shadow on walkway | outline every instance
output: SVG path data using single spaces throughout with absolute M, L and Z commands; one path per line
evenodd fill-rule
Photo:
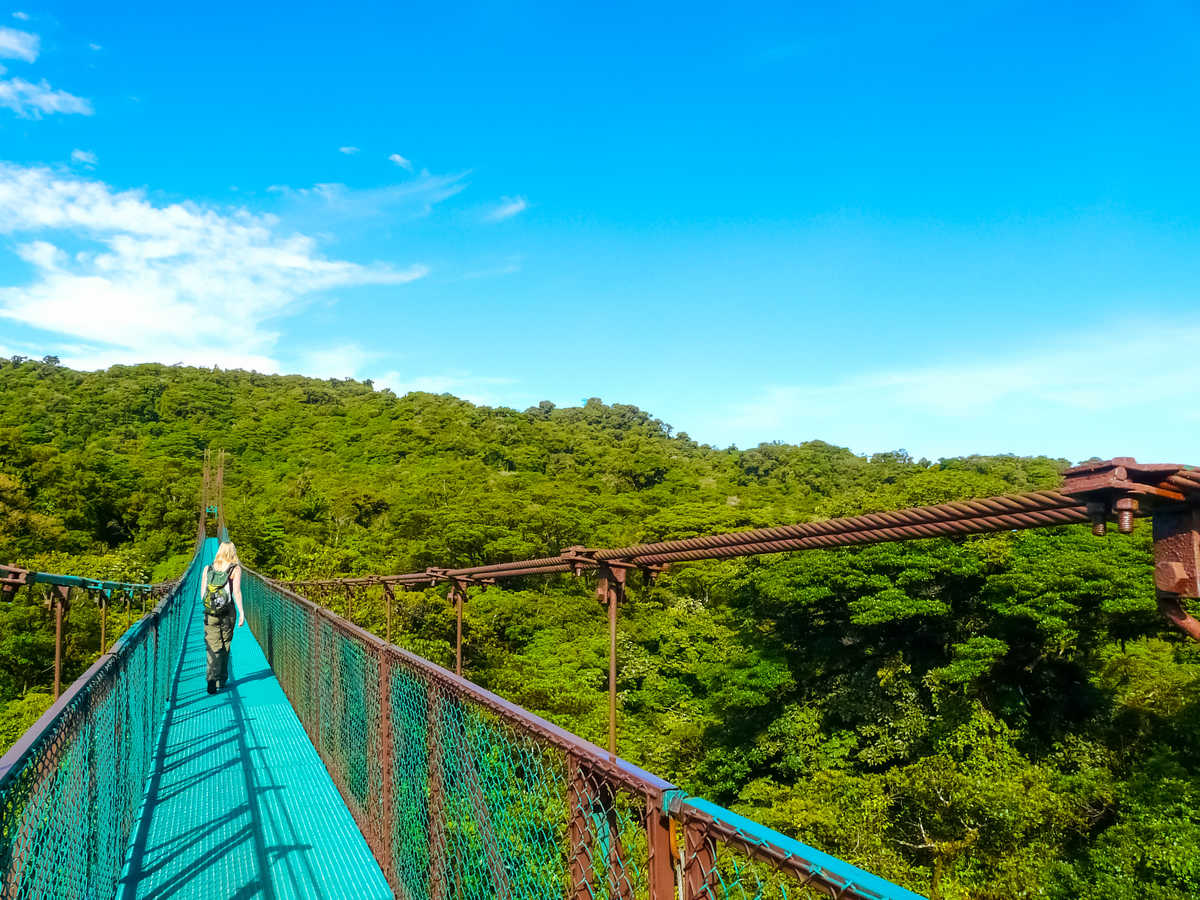
M 126 900 L 180 898 L 269 898 L 391 898 L 387 883 L 247 626 L 236 630 L 231 657 L 231 678 L 225 689 L 210 697 L 206 691 L 202 612 L 196 602 L 142 810 L 130 842 L 119 895 Z

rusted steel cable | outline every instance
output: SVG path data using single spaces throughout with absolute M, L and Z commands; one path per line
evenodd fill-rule
M 998 497 L 832 519 L 815 522 L 696 537 L 687 539 L 599 550 L 595 552 L 596 559 L 629 559 L 660 554 L 845 533 L 890 527 L 954 521 L 1007 513 L 1034 512 L 1079 507 L 1079 500 L 1053 490 L 1033 493 Z
M 908 525 L 886 528 L 853 531 L 774 541 L 764 541 L 666 553 L 630 556 L 630 560 L 637 564 L 655 565 L 677 562 L 724 558 L 800 550 L 829 548 L 862 544 L 984 533 L 1021 528 L 1042 527 L 1087 522 L 1089 517 L 1086 507 L 1077 507 L 1010 515 L 981 517 L 953 522 Z
M 485 575 L 512 567 L 515 563 L 498 563 L 455 569 L 445 570 L 445 574 L 449 576 L 460 576 Z M 563 559 L 561 555 L 552 557 L 519 561 L 519 565 L 524 569 L 532 570 L 555 567 L 563 565 Z
M 1123 531 L 1132 527 L 1133 516 L 1150 514 L 1162 503 L 1200 496 L 1200 470 L 1176 465 L 1139 464 L 1131 458 L 1088 463 L 1067 471 L 1062 490 L 1045 490 L 765 528 L 610 548 L 588 549 L 573 546 L 554 556 L 449 569 L 435 567 L 407 574 L 295 582 L 297 586 L 324 587 L 385 583 L 413 586 L 458 580 L 490 582 L 498 579 L 575 572 L 615 565 L 656 570 L 670 563 L 904 540 L 921 539 L 1090 522 L 1102 533 L 1105 520 L 1116 517 Z

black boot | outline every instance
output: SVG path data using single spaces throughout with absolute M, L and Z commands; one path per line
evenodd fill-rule
M 217 684 L 215 680 L 208 680 L 207 685 L 207 693 L 211 695 L 217 692 Z

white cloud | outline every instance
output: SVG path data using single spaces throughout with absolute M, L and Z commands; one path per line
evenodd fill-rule
M 943 456 L 980 452 L 1050 453 L 1068 456 L 1129 454 L 1137 441 L 1173 430 L 1181 436 L 1200 423 L 1200 409 L 1176 402 L 1181 385 L 1200 383 L 1200 322 L 1175 321 L 1169 331 L 1170 362 L 1163 365 L 1164 332 L 1128 323 L 1115 323 L 1106 329 L 1063 336 L 1058 344 L 987 357 L 979 361 L 935 364 L 903 370 L 873 372 L 827 382 L 767 386 L 756 398 L 736 408 L 712 409 L 710 421 L 695 422 L 689 430 L 713 440 L 749 446 L 765 440 L 799 440 L 818 437 L 864 451 L 903 447 L 918 455 Z
M 392 154 L 387 158 L 396 165 L 408 171 L 413 172 L 413 166 L 412 162 L 396 152 Z
M 23 21 L 28 21 L 30 17 L 27 13 L 21 11 L 17 11 L 12 13 L 13 18 Z
M 528 202 L 523 196 L 509 197 L 501 197 L 501 203 L 485 215 L 485 221 L 496 222 L 508 219 L 520 213 L 528 208 Z
M 350 155 L 356 154 L 360 152 L 358 147 L 354 146 L 343 146 L 339 148 L 339 152 L 343 154 Z
M 98 158 L 95 152 L 78 149 L 74 149 L 71 154 L 71 161 L 87 168 L 94 168 L 98 163 Z
M 333 219 L 349 220 L 396 216 L 420 217 L 429 214 L 436 205 L 458 194 L 468 186 L 465 180 L 467 173 L 437 176 L 427 175 L 406 182 L 382 187 L 357 190 L 340 183 L 321 183 L 308 188 L 294 188 L 284 185 L 271 185 L 268 190 L 279 195 L 286 201 L 290 218 L 311 218 L 323 228 Z
M 65 363 L 87 369 L 114 363 L 153 360 L 201 365 L 241 366 L 277 372 L 273 353 L 277 338 L 270 321 L 294 311 L 313 293 L 358 285 L 400 285 L 427 273 L 420 265 L 401 270 L 324 258 L 310 236 L 284 233 L 276 219 L 240 209 L 224 210 L 188 203 L 157 205 L 141 191 L 117 191 L 103 182 L 0 162 L 0 234 L 19 240 L 16 251 L 32 272 L 29 283 L 0 287 L 0 317 L 84 343 L 70 353 L 61 353 Z
M 0 26 L 0 58 L 18 59 L 28 62 L 34 62 L 39 54 L 40 40 L 38 35 L 6 27 Z
M 103 49 L 101 45 L 97 43 L 89 43 L 89 48 L 94 51 L 100 51 Z
M 365 365 L 379 357 L 378 353 L 368 350 L 357 343 L 344 342 L 337 345 L 307 350 L 297 355 L 294 366 L 300 373 L 310 377 L 323 378 L 359 378 Z
M 374 380 L 376 389 L 389 389 L 398 396 L 417 391 L 439 394 L 450 393 L 476 405 L 487 406 L 504 405 L 504 402 L 494 388 L 516 384 L 513 378 L 477 376 L 469 372 L 461 371 L 435 375 L 417 376 L 406 375 L 397 371 L 391 371 Z
M 12 110 L 20 117 L 38 119 L 44 114 L 52 114 L 56 113 L 90 115 L 94 112 L 89 101 L 60 90 L 52 89 L 45 79 L 37 83 L 31 83 L 20 78 L 0 81 L 0 106 Z

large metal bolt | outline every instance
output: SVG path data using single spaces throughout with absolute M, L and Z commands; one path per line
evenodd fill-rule
M 1127 497 L 1121 497 L 1114 504 L 1117 514 L 1118 528 L 1121 534 L 1128 534 L 1132 532 L 1134 523 L 1134 515 L 1138 508 L 1138 502 L 1135 498 Z
M 1088 502 L 1087 509 L 1092 522 L 1092 534 L 1096 536 L 1103 536 L 1106 534 L 1108 509 L 1107 504 L 1096 502 Z

